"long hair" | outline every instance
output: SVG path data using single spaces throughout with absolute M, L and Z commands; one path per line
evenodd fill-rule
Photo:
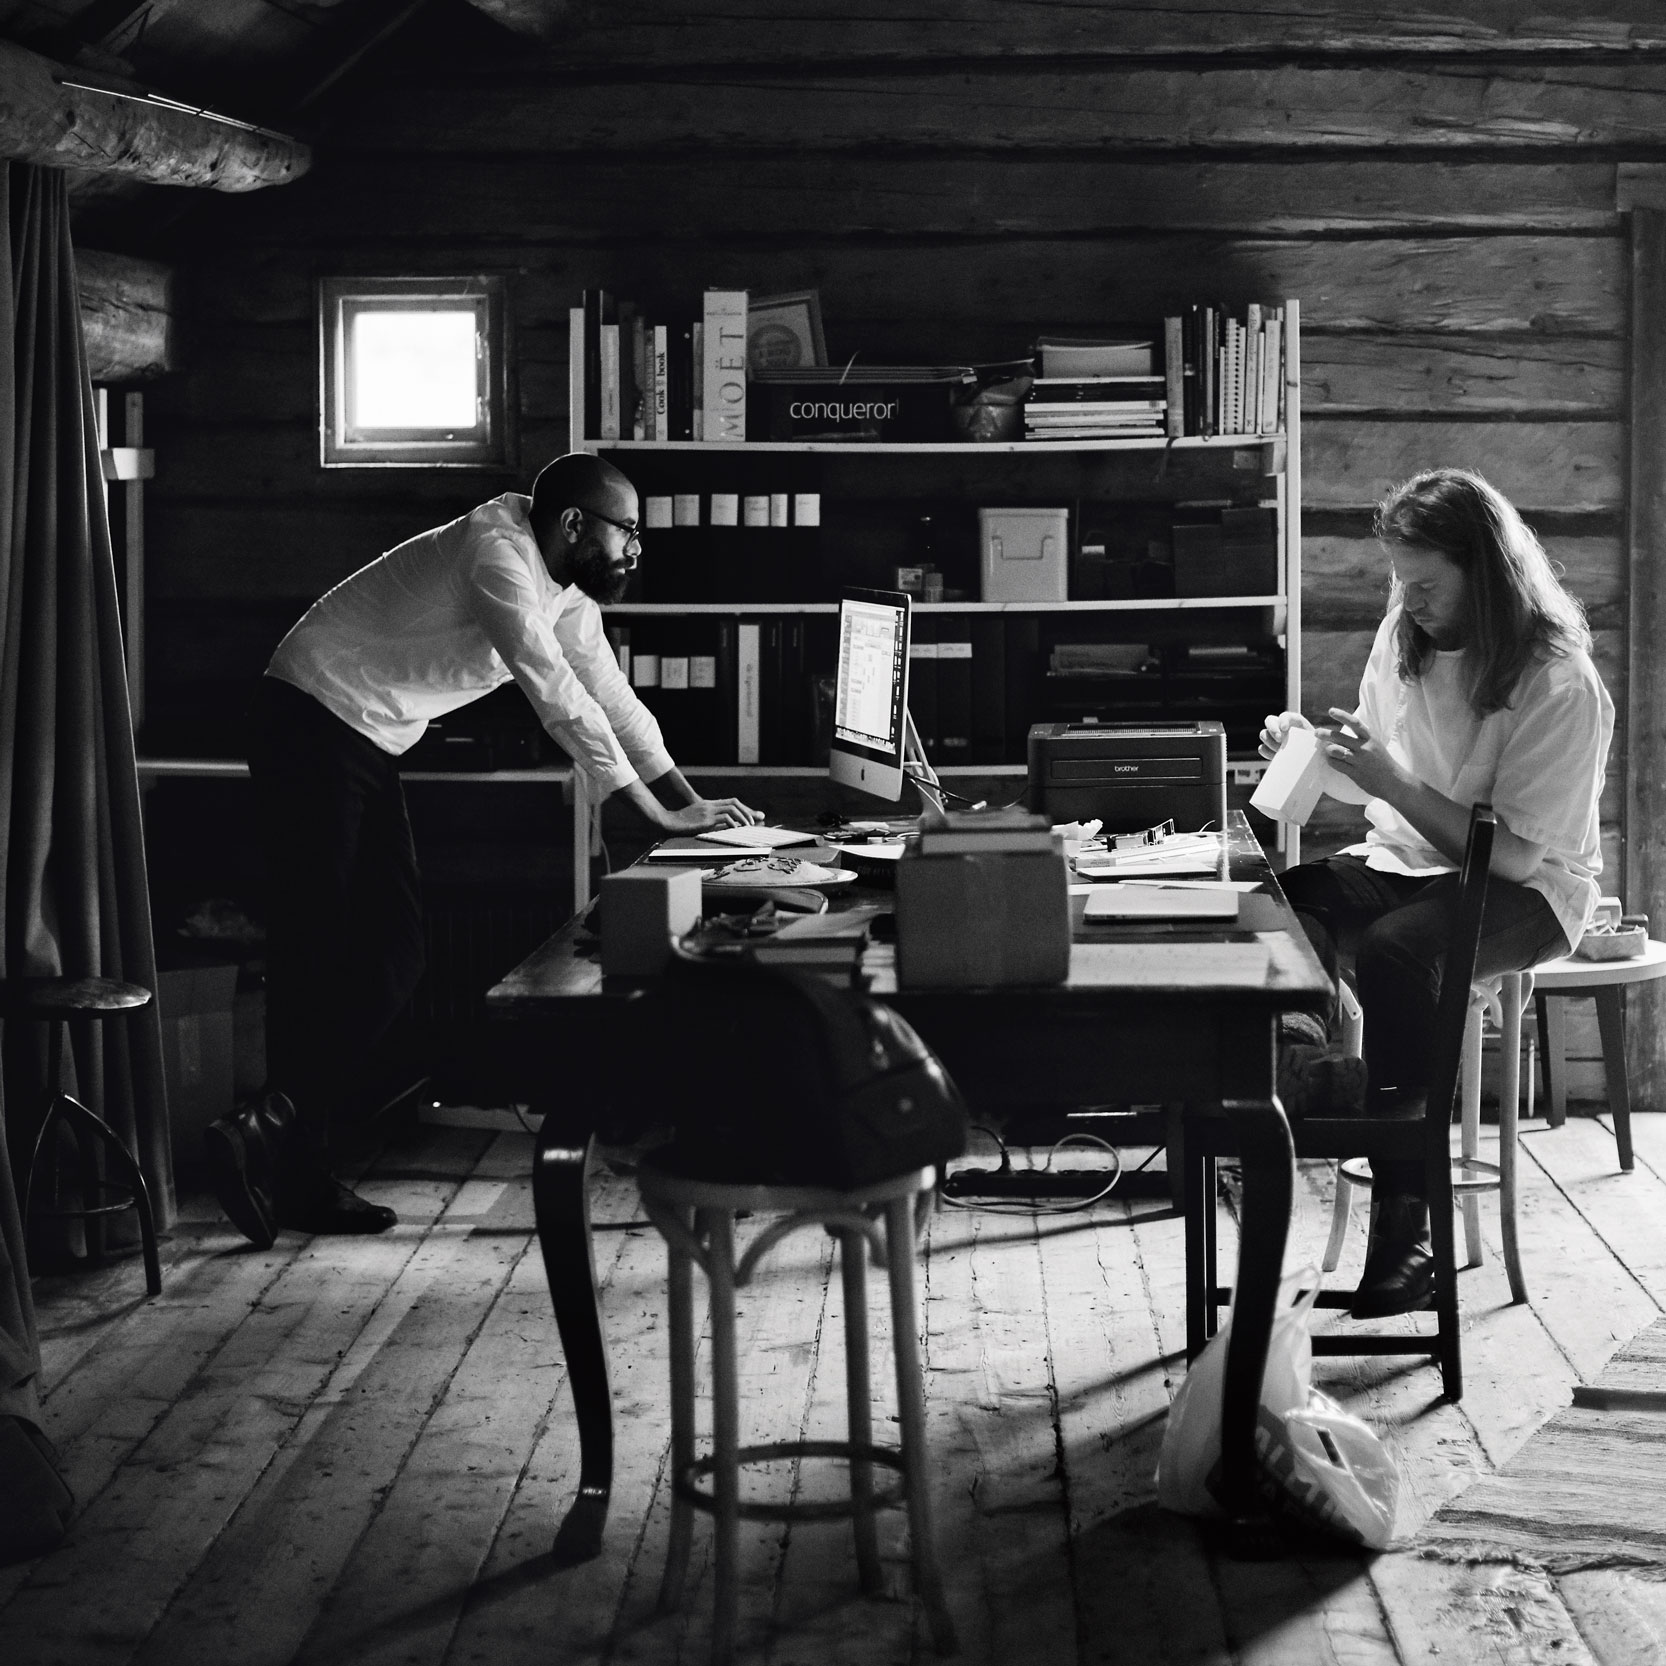
M 1470 635 L 1466 653 L 1472 706 L 1480 717 L 1508 706 L 1521 675 L 1534 658 L 1544 652 L 1564 656 L 1590 649 L 1591 637 L 1582 605 L 1564 589 L 1540 542 L 1507 499 L 1478 474 L 1457 467 L 1424 471 L 1397 487 L 1377 506 L 1374 535 L 1390 549 L 1398 544 L 1435 550 L 1463 570 L 1467 587 Z M 1434 658 L 1435 642 L 1404 610 L 1396 623 L 1397 668 L 1402 681 L 1419 679 Z M 1401 600 L 1398 579 L 1390 603 Z

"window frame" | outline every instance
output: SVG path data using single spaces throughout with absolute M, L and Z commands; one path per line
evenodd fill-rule
M 493 273 L 460 277 L 327 277 L 318 279 L 319 405 L 320 464 L 324 468 L 515 468 L 515 440 L 509 382 L 508 314 L 505 278 Z M 362 429 L 348 423 L 351 389 L 346 370 L 352 318 L 365 311 L 408 310 L 425 302 L 441 303 L 436 310 L 473 311 L 476 317 L 477 421 L 473 428 L 436 439 L 432 430 Z

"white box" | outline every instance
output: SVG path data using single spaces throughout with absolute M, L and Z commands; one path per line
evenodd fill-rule
M 602 969 L 605 976 L 654 976 L 661 972 L 671 958 L 671 938 L 690 930 L 700 918 L 702 870 L 632 867 L 602 878 L 599 900 Z
M 982 595 L 984 601 L 1066 601 L 1068 580 L 1068 510 L 1064 508 L 1011 507 L 978 509 Z

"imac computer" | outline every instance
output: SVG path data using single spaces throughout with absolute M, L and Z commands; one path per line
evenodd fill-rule
M 830 775 L 833 780 L 888 800 L 899 800 L 905 780 L 935 784 L 907 709 L 911 598 L 906 592 L 849 588 L 843 592 L 839 611 L 835 700 Z

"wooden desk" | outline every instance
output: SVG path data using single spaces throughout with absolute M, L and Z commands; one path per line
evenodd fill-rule
M 1291 1208 L 1294 1160 L 1289 1130 L 1274 1094 L 1276 1013 L 1289 1008 L 1322 1009 L 1332 992 L 1240 811 L 1228 837 L 1232 876 L 1259 881 L 1237 930 L 1160 931 L 1086 927 L 1073 945 L 1069 981 L 1041 989 L 898 990 L 891 948 L 872 945 L 864 959 L 872 992 L 904 1013 L 945 1062 L 980 1119 L 1042 1103 L 1175 1100 L 1224 1107 L 1237 1127 L 1243 1164 L 1243 1220 L 1223 1419 L 1223 1475 L 1239 1520 L 1260 1517 L 1255 1486 L 1254 1423 Z M 611 1073 L 633 1044 L 633 1007 L 644 986 L 604 980 L 575 919 L 488 992 L 488 1008 L 507 1021 L 503 1043 L 530 1104 L 544 1116 L 532 1176 L 538 1230 L 574 1398 L 581 1444 L 579 1492 L 556 1537 L 555 1554 L 564 1561 L 597 1554 L 612 1487 L 612 1426 L 605 1343 L 598 1310 L 585 1187 L 596 1127 L 608 1119 Z M 1266 946 L 1253 975 L 1231 950 Z

